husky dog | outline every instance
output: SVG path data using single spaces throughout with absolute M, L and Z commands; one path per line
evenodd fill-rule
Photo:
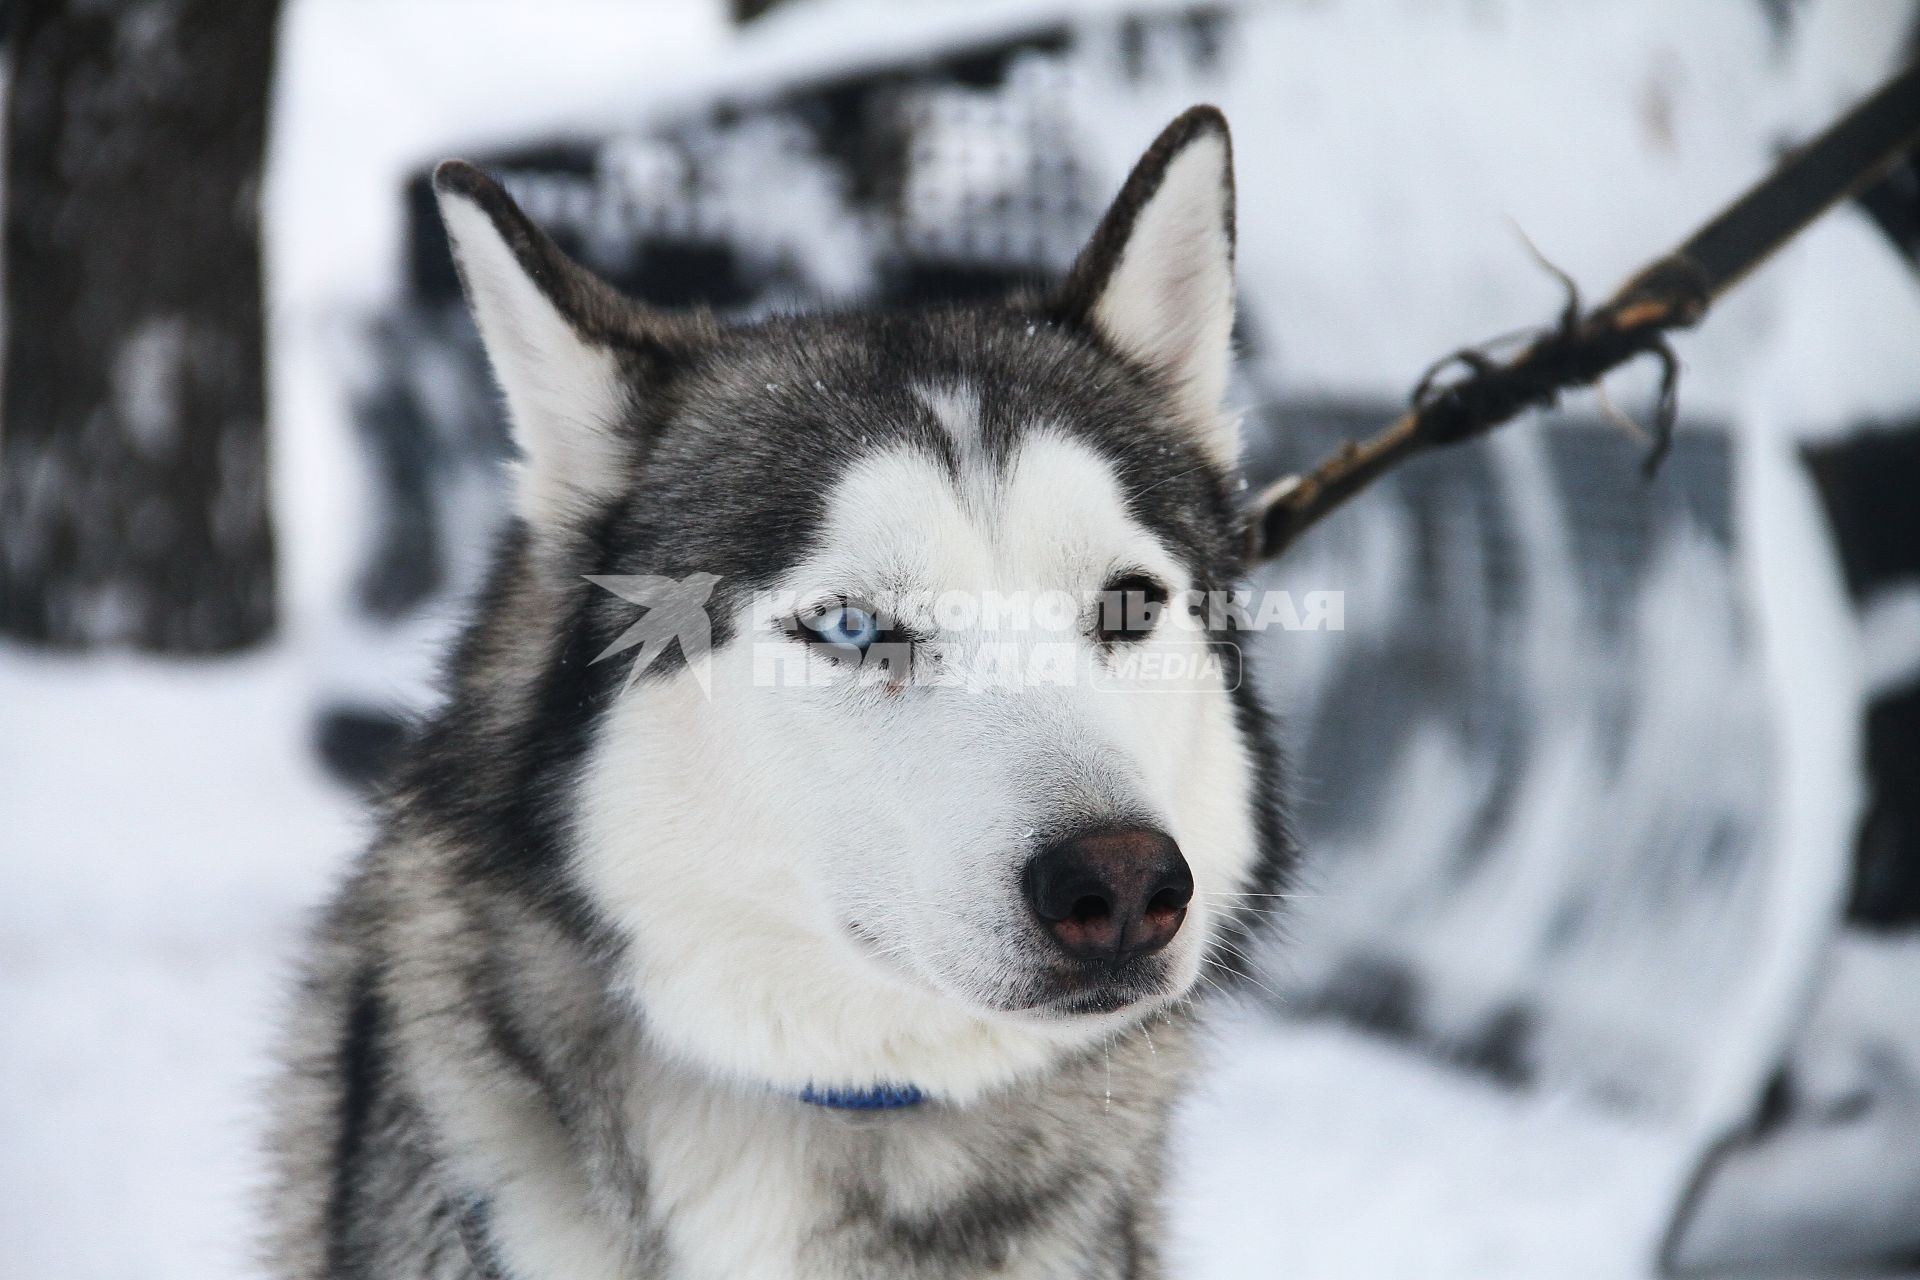
M 315 1280 L 901 1277 L 1151 1277 L 1163 1274 L 1162 1163 L 1202 982 L 1229 985 L 1289 864 L 1265 722 L 1221 624 L 1203 623 L 1194 642 L 1219 661 L 1173 691 L 1120 669 L 1183 638 L 1165 602 L 1230 589 L 1246 566 L 1235 478 L 1238 423 L 1221 408 L 1230 368 L 1234 196 L 1226 122 L 1204 106 L 1182 115 L 1153 143 L 1060 287 L 994 305 L 722 323 L 641 309 L 575 265 L 479 170 L 450 161 L 435 179 L 452 247 L 521 448 L 514 522 L 448 676 L 448 695 L 386 803 L 380 835 L 326 915 L 301 987 L 274 1097 L 271 1258 L 279 1276 Z M 920 676 L 965 668 L 996 640 L 992 619 L 943 606 L 947 596 L 1061 592 L 1087 608 L 1053 612 L 1011 641 L 1066 652 L 1079 679 L 963 683 Z M 646 666 L 608 659 L 640 611 L 586 577 L 701 584 L 707 641 L 663 642 Z

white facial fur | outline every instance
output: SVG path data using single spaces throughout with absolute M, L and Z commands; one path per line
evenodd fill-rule
M 1055 631 L 939 627 L 924 605 L 936 592 L 1096 592 L 1117 572 L 1144 568 L 1178 593 L 1191 583 L 1168 549 L 1129 516 L 1111 466 L 1085 445 L 1043 430 L 1032 433 L 1003 470 L 968 464 L 957 483 L 935 459 L 904 448 L 868 456 L 838 482 L 816 550 L 782 584 L 802 604 L 843 593 L 893 610 L 952 662 L 966 662 L 988 645 L 1068 647 L 1080 669 L 1071 686 L 889 689 L 848 679 L 768 687 L 764 677 L 785 662 L 820 663 L 769 619 L 742 612 L 732 641 L 712 655 L 710 701 L 688 673 L 634 685 L 604 722 L 583 776 L 578 869 L 593 900 L 632 941 L 631 992 L 658 1041 L 699 1067 L 778 1088 L 906 1082 L 954 1100 L 966 1100 L 1137 1021 L 1153 1002 L 1094 1017 L 1011 1009 L 1049 946 L 1020 895 L 1020 873 L 1046 835 L 1101 819 L 1146 820 L 1173 835 L 1191 866 L 1197 894 L 1168 952 L 1173 1000 L 1194 984 L 1225 893 L 1238 887 L 1254 856 L 1249 771 L 1228 692 L 1214 684 L 1177 690 L 1091 688 L 1085 676 L 1103 658 L 1081 619 Z M 928 399 L 956 439 L 967 433 L 972 397 L 949 390 Z M 1161 627 L 1143 645 L 1191 644 L 1191 636 Z
M 769 618 L 734 618 L 734 640 L 711 656 L 709 697 L 691 671 L 633 686 L 605 719 L 584 767 L 577 870 L 591 898 L 632 943 L 631 991 L 655 1037 L 695 1066 L 778 1088 L 906 1082 L 956 1100 L 972 1097 L 1130 1024 L 1148 1009 L 1074 1018 L 1033 1010 L 1030 982 L 1050 953 L 1020 893 L 1020 875 L 1042 840 L 1101 820 L 1151 823 L 1179 842 L 1197 886 L 1184 926 L 1167 951 L 1169 1000 L 1193 984 L 1219 915 L 1216 894 L 1234 889 L 1255 857 L 1248 762 L 1224 688 L 1094 688 L 1086 677 L 1104 657 L 1078 618 L 1051 631 L 1002 632 L 921 616 L 924 600 L 940 592 L 1097 592 L 1115 573 L 1148 570 L 1176 594 L 1191 585 L 1170 552 L 1129 516 L 1111 467 L 1084 445 L 1036 430 L 1003 470 L 978 463 L 977 397 L 965 388 L 927 388 L 921 395 L 969 463 L 957 483 L 933 458 L 897 451 L 868 457 L 839 481 L 816 552 L 781 584 L 800 602 L 845 593 L 895 611 L 952 663 L 965 664 L 996 644 L 1021 654 L 1065 644 L 1075 681 L 983 690 L 912 686 L 891 693 L 867 683 L 767 686 L 767 651 L 810 660 Z M 458 175 L 440 190 L 443 218 L 524 458 L 515 502 L 533 530 L 559 529 L 627 483 L 615 433 L 630 407 L 617 358 L 553 304 L 471 192 L 477 174 Z M 1237 425 L 1219 411 L 1228 371 L 1233 308 L 1230 155 L 1223 130 L 1203 127 L 1170 157 L 1093 295 L 1087 316 L 1117 347 L 1166 376 L 1178 422 L 1224 468 L 1238 455 Z M 1193 643 L 1163 626 L 1143 647 Z

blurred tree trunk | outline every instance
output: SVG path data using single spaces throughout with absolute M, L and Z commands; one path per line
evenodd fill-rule
M 66 648 L 124 643 L 162 653 L 215 653 L 249 645 L 272 630 L 274 565 L 266 459 L 259 192 L 278 0 L 23 0 L 8 14 L 11 71 L 5 142 L 5 373 L 0 389 L 0 633 Z

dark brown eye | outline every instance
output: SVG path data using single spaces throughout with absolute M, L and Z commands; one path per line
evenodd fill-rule
M 1099 641 L 1109 645 L 1139 641 L 1145 638 L 1156 626 L 1169 598 L 1167 590 L 1160 582 L 1144 574 L 1130 573 L 1116 576 L 1103 588 L 1098 602 L 1096 624 Z

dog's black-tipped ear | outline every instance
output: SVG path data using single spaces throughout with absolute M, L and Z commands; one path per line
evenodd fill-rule
M 1194 106 L 1173 121 L 1144 153 L 1063 284 L 1056 304 L 1071 317 L 1090 326 L 1121 352 L 1161 374 L 1169 384 L 1182 417 L 1209 455 L 1230 469 L 1239 455 L 1239 421 L 1223 411 L 1232 353 L 1235 200 L 1230 137 L 1224 116 L 1213 106 Z
M 493 179 L 465 161 L 446 161 L 435 169 L 434 186 L 460 278 L 507 407 L 523 458 L 516 485 L 516 508 L 531 524 L 545 524 L 583 509 L 615 488 L 625 472 L 619 434 L 633 407 L 615 346 L 641 326 L 636 307 L 564 255 Z

